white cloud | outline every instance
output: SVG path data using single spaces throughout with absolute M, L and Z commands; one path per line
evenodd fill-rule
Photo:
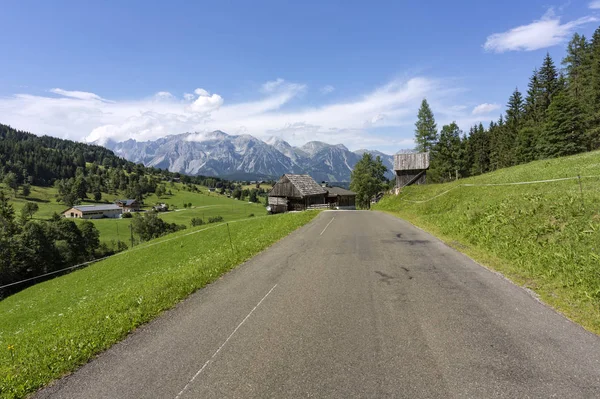
M 600 0 L 597 0 L 590 2 L 588 5 L 590 9 L 600 9 Z
M 160 91 L 155 94 L 155 98 L 159 100 L 170 99 L 174 98 L 174 97 L 170 92 L 164 91 Z
M 527 25 L 519 26 L 502 33 L 496 33 L 489 36 L 483 46 L 485 50 L 497 53 L 502 53 L 508 51 L 531 51 L 558 45 L 565 42 L 573 33 L 576 28 L 582 25 L 599 20 L 592 16 L 587 16 L 562 24 L 559 16 L 555 16 L 553 9 L 549 9 L 547 13 L 539 20 L 534 21 Z
M 80 91 L 69 91 L 58 88 L 54 88 L 49 90 L 51 91 L 49 92 L 66 97 L 84 100 L 94 100 L 105 101 L 101 97 L 93 93 Z
M 285 83 L 285 79 L 279 78 L 273 81 L 269 81 L 263 84 L 261 90 L 265 93 L 269 93 L 273 92 L 283 85 Z
M 320 92 L 325 95 L 328 94 L 332 93 L 335 89 L 332 85 L 326 85 L 320 89 Z
M 502 107 L 498 104 L 482 103 L 484 104 L 480 104 L 473 108 L 472 113 L 474 115 L 479 115 L 488 114 L 501 108 Z
M 231 134 L 251 134 L 260 138 L 276 135 L 296 146 L 312 140 L 346 144 L 350 148 L 404 148 L 412 139 L 416 114 L 422 98 L 427 97 L 434 111 L 439 126 L 456 119 L 465 130 L 472 124 L 488 118 L 484 116 L 473 115 L 463 106 L 456 106 L 461 89 L 448 86 L 449 80 L 437 80 L 425 77 L 415 77 L 407 80 L 394 80 L 369 92 L 327 105 L 315 106 L 296 106 L 293 100 L 305 94 L 306 85 L 280 79 L 262 84 L 258 97 L 250 101 L 229 103 L 219 94 L 200 89 L 184 94 L 182 98 L 164 94 L 141 99 L 108 102 L 95 93 L 70 92 L 58 88 L 53 93 L 70 93 L 61 97 L 23 94 L 0 98 L 0 120 L 18 128 L 40 134 L 46 134 L 78 140 L 95 141 L 135 139 L 139 141 L 153 140 L 167 135 L 188 132 L 204 133 L 219 129 Z M 388 137 L 381 132 L 397 132 Z
M 210 93 L 204 89 L 200 88 L 198 88 L 194 90 L 194 93 L 199 96 L 210 96 Z

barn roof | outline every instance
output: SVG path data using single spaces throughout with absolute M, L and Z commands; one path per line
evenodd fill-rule
M 325 194 L 326 190 L 322 187 L 309 175 L 285 174 L 284 176 L 295 186 L 302 196 L 307 196 Z
M 356 194 L 355 192 L 338 187 L 328 187 L 325 189 L 329 192 L 329 196 L 338 196 L 336 195 L 345 196 L 355 196 Z
M 122 209 L 117 205 L 113 204 L 110 204 L 106 205 L 89 205 L 75 206 L 71 208 L 76 209 L 82 211 L 83 213 L 88 212 L 103 211 L 118 210 Z

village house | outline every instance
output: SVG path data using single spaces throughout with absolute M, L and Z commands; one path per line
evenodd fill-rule
M 140 210 L 140 206 L 138 201 L 134 199 L 124 199 L 122 200 L 117 200 L 116 199 L 115 204 L 121 208 L 124 213 L 127 212 L 137 212 Z
M 63 212 L 62 215 L 66 218 L 95 219 L 108 218 L 120 218 L 123 211 L 122 208 L 117 205 L 113 204 L 108 204 L 106 205 L 89 205 L 75 206 Z
M 394 170 L 396 174 L 396 178 L 395 193 L 398 194 L 402 187 L 408 186 L 414 184 L 426 184 L 426 172 L 429 168 L 430 158 L 429 152 L 424 152 L 422 153 L 399 153 L 394 155 Z
M 356 194 L 355 192 L 338 187 L 323 187 L 328 191 L 327 198 L 327 202 L 332 208 L 346 210 L 356 210 Z
M 328 206 L 326 201 L 328 192 L 308 175 L 284 174 L 268 193 L 268 204 L 272 213 L 279 213 L 289 211 L 296 211 L 310 209 L 323 208 Z

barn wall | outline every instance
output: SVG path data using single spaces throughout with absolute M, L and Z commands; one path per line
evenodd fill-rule
M 398 154 L 394 155 L 394 171 L 407 170 L 421 170 L 429 168 L 429 151 L 424 153 L 420 153 Z
M 423 170 L 403 170 L 401 171 L 396 171 L 396 187 L 404 187 L 420 173 L 425 171 Z M 411 184 L 417 184 L 417 185 L 426 183 L 426 173 L 423 173 L 416 181 Z
M 280 181 L 275 184 L 269 194 L 270 197 L 281 197 L 298 198 L 302 196 L 300 194 L 291 182 L 282 182 Z

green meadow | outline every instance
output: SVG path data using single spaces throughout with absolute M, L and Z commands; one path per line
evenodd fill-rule
M 159 198 L 154 194 L 147 196 L 144 200 L 143 210 L 148 210 L 157 203 L 165 203 L 169 205 L 170 211 L 159 214 L 161 218 L 170 223 L 182 224 L 190 227 L 191 218 L 201 218 L 206 222 L 211 217 L 222 216 L 225 222 L 247 218 L 252 214 L 256 217 L 266 215 L 266 209 L 263 203 L 252 203 L 228 198 L 224 195 L 209 192 L 207 188 L 200 186 L 200 192 L 192 192 L 185 190 L 183 184 L 175 183 L 172 187 L 168 185 L 167 190 L 171 190 L 172 195 L 165 195 Z M 40 210 L 34 215 L 34 219 L 47 220 L 54 214 L 64 212 L 68 208 L 56 200 L 56 189 L 52 187 L 42 187 L 32 186 L 30 195 L 26 198 L 19 196 L 12 196 L 11 202 L 18 214 L 26 202 L 36 202 Z M 129 247 L 131 244 L 129 227 L 131 219 L 107 219 L 90 220 L 96 225 L 100 233 L 100 241 L 108 243 L 119 240 L 126 242 Z M 101 203 L 111 202 L 122 197 L 112 194 L 103 193 Z M 83 201 L 81 205 L 97 205 L 92 201 Z M 191 204 L 190 208 L 183 206 Z M 5 188 L 6 193 L 10 192 Z
M 487 266 L 500 272 L 517 283 L 536 292 L 544 301 L 593 332 L 600 333 L 600 152 L 591 152 L 568 157 L 534 162 L 451 183 L 407 187 L 397 196 L 386 196 L 372 208 L 394 214 L 442 238 L 445 242 Z M 581 175 L 581 187 L 578 179 L 521 185 L 483 186 L 466 187 L 461 184 L 497 184 L 573 177 Z
M 305 212 L 252 218 L 229 224 L 234 250 L 230 247 L 227 225 L 215 224 L 188 229 L 145 243 L 81 270 L 38 284 L 0 301 L 0 398 L 20 398 L 72 371 L 126 336 L 138 326 L 151 320 L 203 286 L 215 280 L 224 273 L 255 255 L 294 230 L 312 220 L 319 212 Z

